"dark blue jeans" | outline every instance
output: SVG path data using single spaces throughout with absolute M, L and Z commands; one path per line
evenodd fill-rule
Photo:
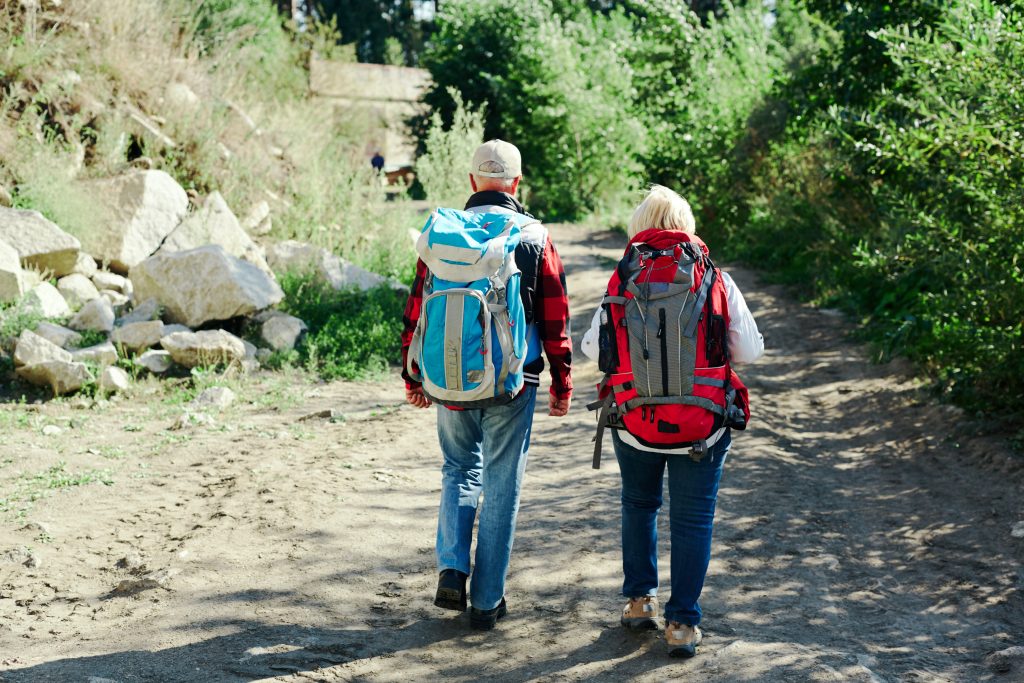
M 622 480 L 622 508 L 623 596 L 638 597 L 657 594 L 658 582 L 657 515 L 663 503 L 663 477 L 667 465 L 668 474 L 671 551 L 670 557 L 671 597 L 664 607 L 665 620 L 696 626 L 701 620 L 701 610 L 698 604 L 710 558 L 713 520 L 721 472 L 731 443 L 731 434 L 728 430 L 698 463 L 685 454 L 662 454 L 640 450 L 622 442 L 617 433 L 613 431 L 613 440 Z

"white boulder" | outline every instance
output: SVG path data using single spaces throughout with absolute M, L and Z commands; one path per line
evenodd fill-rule
M 130 323 L 114 329 L 111 335 L 111 341 L 116 345 L 120 346 L 133 353 L 139 353 L 157 345 L 164 335 L 164 323 L 158 320 Z
M 166 239 L 161 247 L 159 252 L 180 252 L 207 245 L 219 245 L 229 254 L 253 264 L 272 275 L 260 247 L 256 245 L 244 230 L 220 193 L 215 191 L 209 195 L 198 210 L 188 215 L 181 223 Z
M 18 252 L 11 246 L 0 238 L 0 302 L 16 301 L 27 290 L 26 278 L 22 269 Z
M 163 308 L 168 321 L 195 327 L 209 321 L 224 320 L 253 313 L 275 305 L 283 299 L 283 291 L 269 275 L 253 265 L 230 255 L 220 246 L 212 245 L 175 253 L 158 253 L 134 267 L 130 274 L 136 290 L 135 300 L 156 299 Z
M 77 332 L 66 327 L 45 321 L 38 323 L 33 331 L 39 336 L 59 347 L 64 348 L 75 345 L 81 340 L 81 335 Z
M 152 350 L 147 351 L 135 358 L 135 364 L 146 369 L 150 372 L 156 374 L 162 374 L 167 372 L 170 368 L 173 362 L 169 352 L 162 350 Z
M 190 406 L 199 410 L 213 408 L 219 410 L 223 410 L 230 406 L 236 399 L 236 394 L 230 389 L 226 387 L 214 386 L 203 390 L 194 400 L 190 402 Z
M 65 318 L 71 314 L 71 310 L 66 301 L 57 289 L 47 282 L 41 282 L 24 295 L 23 304 L 26 308 L 34 308 L 43 318 Z
M 98 265 L 95 260 L 90 255 L 83 252 L 79 252 L 75 266 L 72 272 L 84 275 L 91 278 L 98 271 Z
M 92 346 L 73 350 L 71 353 L 73 361 L 85 363 L 101 367 L 105 367 L 117 363 L 119 356 L 115 346 L 109 341 Z
M 81 247 L 79 240 L 65 232 L 38 212 L 0 207 L 0 239 L 16 250 L 23 265 L 31 266 L 40 270 L 52 272 L 55 276 L 59 277 L 72 273 L 75 267 Z
M 238 362 L 245 358 L 245 348 L 242 340 L 230 333 L 223 330 L 207 330 L 196 332 L 177 332 L 161 338 L 161 346 L 168 351 L 175 362 L 187 368 L 215 365 L 226 365 Z
M 113 290 L 129 296 L 132 292 L 131 283 L 129 279 L 115 273 L 101 270 L 97 270 L 91 277 L 92 281 L 99 290 Z
M 252 207 L 241 223 L 243 229 L 250 235 L 263 236 L 269 234 L 272 228 L 272 222 L 269 204 L 265 201 L 260 201 Z
M 96 287 L 90 279 L 84 275 L 77 273 L 73 273 L 57 280 L 57 288 L 71 308 L 76 309 L 88 302 L 99 297 L 99 292 Z
M 109 393 L 122 393 L 128 390 L 130 386 L 130 379 L 128 374 L 123 369 L 113 366 L 107 366 L 103 371 L 99 378 L 98 385 L 100 390 Z
M 85 238 L 84 249 L 94 257 L 108 264 L 112 269 L 124 272 L 147 258 L 176 227 L 187 213 L 188 198 L 185 192 L 171 176 L 160 170 L 142 170 L 109 179 L 90 182 L 90 190 L 105 207 L 107 220 L 102 223 L 103 229 L 94 230 Z
M 294 349 L 299 337 L 308 329 L 306 325 L 301 319 L 285 314 L 279 314 L 268 319 L 262 324 L 261 335 L 264 341 L 273 349 L 277 351 L 286 351 Z
M 72 358 L 71 353 L 41 336 L 29 330 L 23 330 L 16 343 L 13 357 L 16 366 L 22 366 L 35 365 L 52 361 L 71 362 Z
M 151 298 L 138 303 L 132 308 L 131 312 L 123 316 L 119 321 L 122 325 L 136 322 L 140 322 L 158 319 L 161 312 L 159 303 L 155 298 Z
M 110 301 L 104 297 L 100 297 L 93 300 L 84 305 L 78 313 L 69 321 L 68 326 L 75 330 L 84 331 L 109 332 L 113 330 L 116 315 Z
M 55 395 L 67 394 L 78 390 L 95 379 L 84 363 L 53 360 L 35 364 L 22 366 L 16 370 L 18 376 L 33 384 L 45 386 L 49 385 Z

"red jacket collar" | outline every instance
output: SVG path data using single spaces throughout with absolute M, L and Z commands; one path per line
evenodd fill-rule
M 656 249 L 663 249 L 684 242 L 691 242 L 698 245 L 706 255 L 710 251 L 699 237 L 681 231 L 652 228 L 641 231 L 638 233 L 629 241 L 629 245 L 644 243 Z

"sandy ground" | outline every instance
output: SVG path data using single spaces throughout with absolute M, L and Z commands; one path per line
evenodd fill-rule
M 618 473 L 610 450 L 600 471 L 589 468 L 593 419 L 581 406 L 592 398 L 597 368 L 582 359 L 577 372 L 578 395 L 571 416 L 558 420 L 538 411 L 507 595 L 511 612 L 492 633 L 470 632 L 466 616 L 433 608 L 435 516 L 440 476 L 434 412 L 404 406 L 399 381 L 316 384 L 302 376 L 268 375 L 233 384 L 241 398 L 212 424 L 172 431 L 184 392 L 145 384 L 132 400 L 98 406 L 79 400 L 0 407 L 0 526 L 0 681 L 480 681 L 1024 681 L 1024 658 L 998 674 L 991 653 L 1024 644 L 1024 539 L 1010 537 L 1012 525 L 1024 518 L 1024 466 L 998 441 L 977 436 L 956 410 L 935 404 L 896 367 L 871 365 L 863 349 L 845 339 L 843 318 L 808 308 L 744 271 L 734 271 L 769 345 L 766 357 L 743 373 L 751 388 L 754 420 L 748 432 L 736 435 L 721 487 L 713 556 L 703 600 L 705 643 L 693 661 L 669 660 L 658 634 L 632 635 L 619 627 Z M 578 333 L 589 318 L 621 239 L 557 226 L 553 232 L 568 267 Z M 334 419 L 302 417 L 333 409 Z

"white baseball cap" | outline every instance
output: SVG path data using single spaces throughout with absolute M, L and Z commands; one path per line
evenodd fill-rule
M 477 148 L 473 156 L 471 173 L 478 177 L 513 179 L 521 175 L 521 153 L 515 145 L 498 139 L 494 139 L 484 143 Z

